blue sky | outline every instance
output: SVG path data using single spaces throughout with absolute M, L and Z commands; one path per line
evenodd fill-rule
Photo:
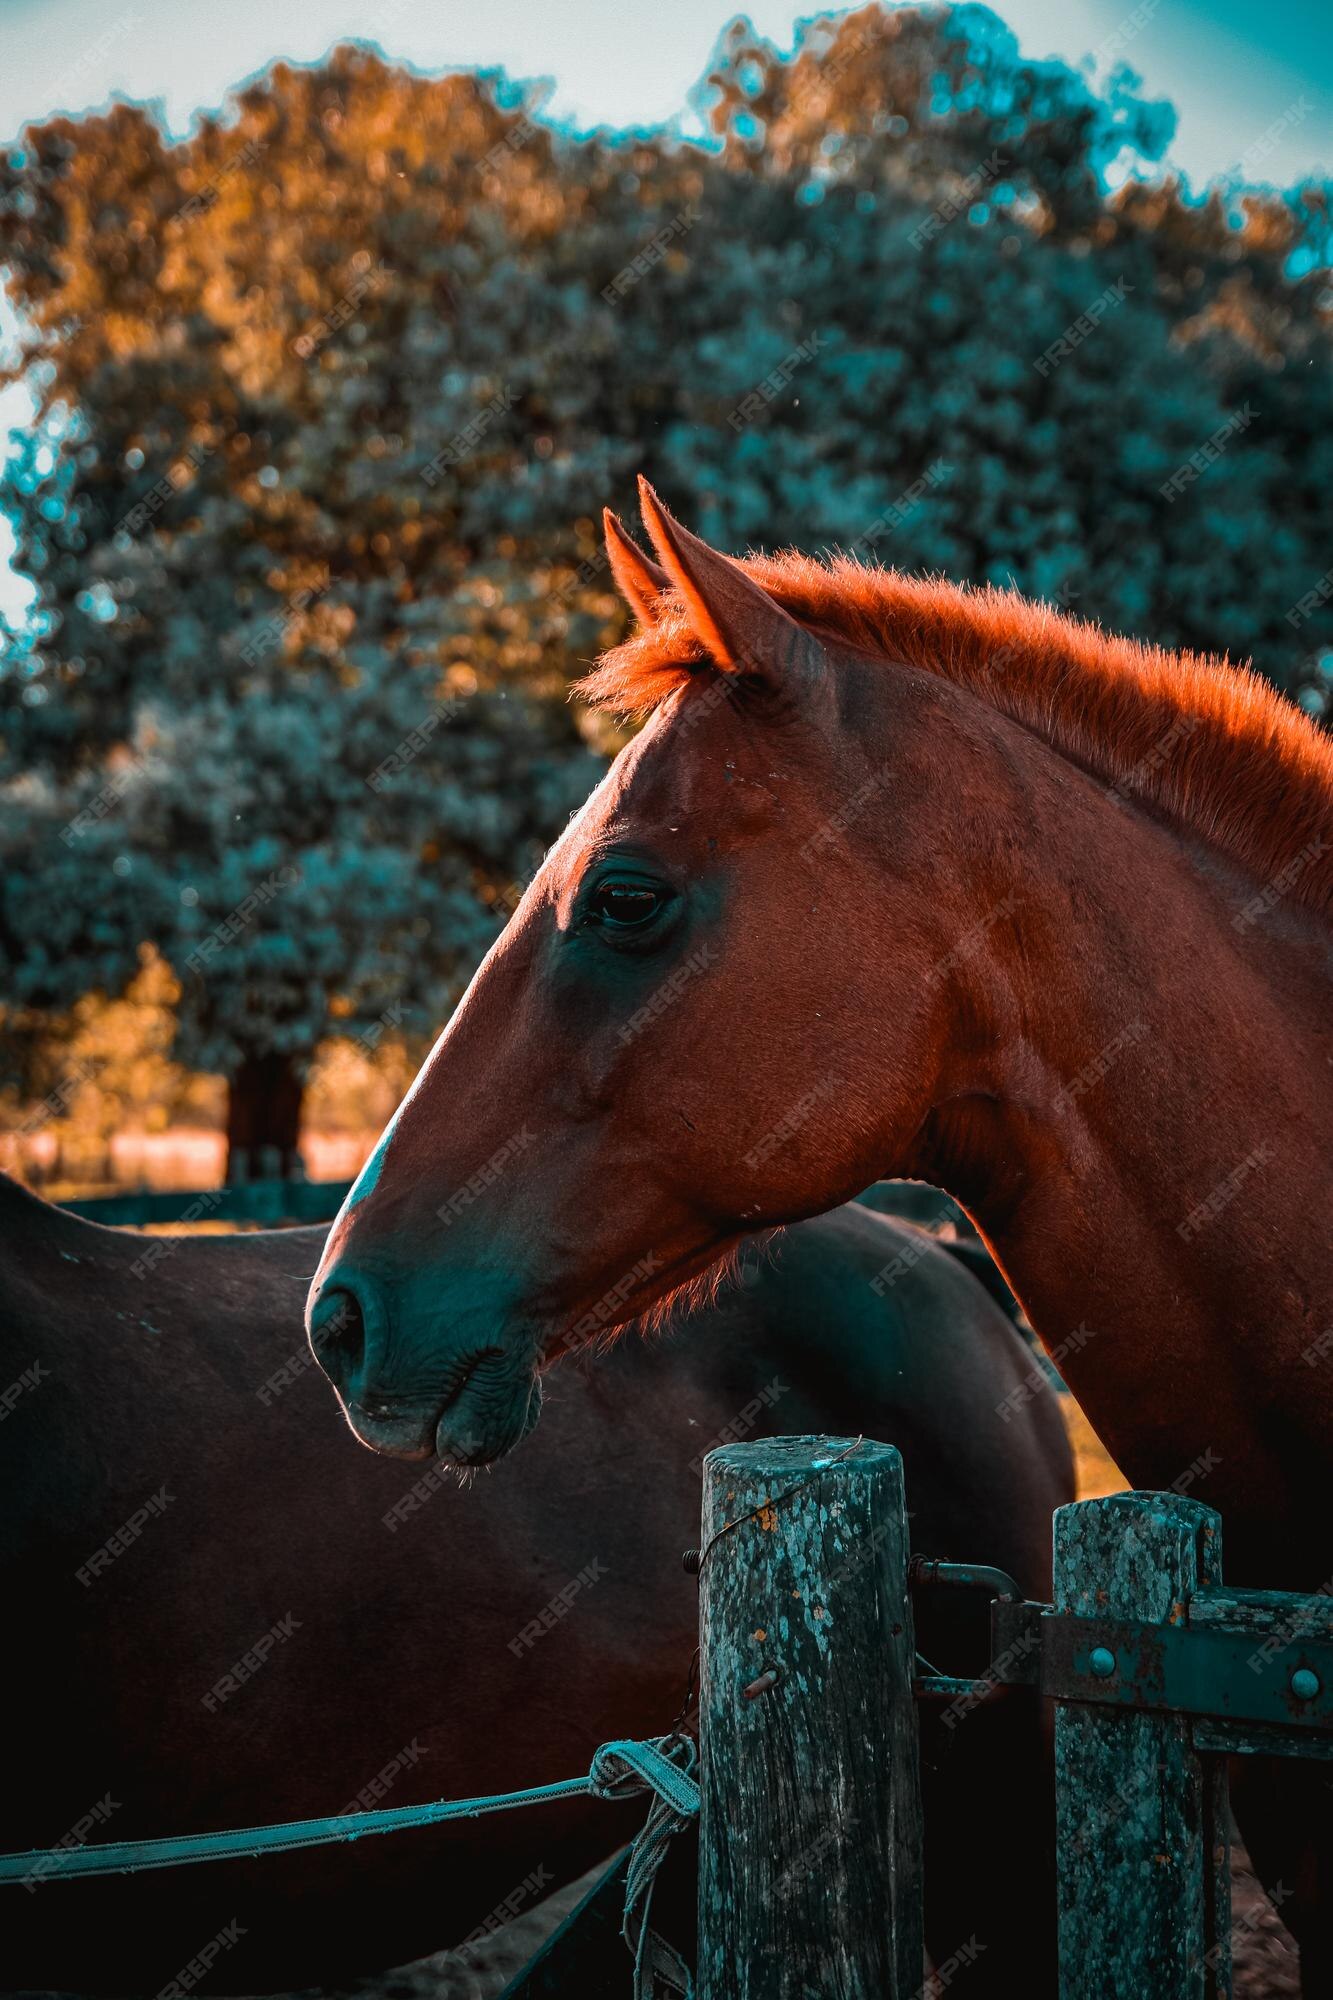
M 102 106 L 113 93 L 159 103 L 170 131 L 183 135 L 199 110 L 222 106 L 229 90 L 279 57 L 314 62 L 339 40 L 365 39 L 424 70 L 503 66 L 515 77 L 549 77 L 556 87 L 546 113 L 579 125 L 657 122 L 679 112 L 732 8 L 718 0 L 488 0 L 481 8 L 447 0 L 306 0 L 285 9 L 268 0 L 0 0 L 0 141 L 58 110 L 75 113 Z M 1333 11 L 1326 0 L 1008 0 L 997 7 L 1031 57 L 1059 56 L 1073 65 L 1117 36 L 1120 56 L 1142 75 L 1148 94 L 1172 100 L 1180 120 L 1170 158 L 1197 184 L 1242 169 L 1245 178 L 1285 184 L 1310 172 L 1333 173 Z M 758 0 L 746 10 L 758 28 L 786 48 L 796 20 L 817 10 L 782 0 Z M 0 522 L 0 614 L 20 611 L 28 592 L 9 568 L 4 525 Z M 0 435 L 27 415 L 21 390 L 0 397 Z M 1275 141 L 1265 137 L 1281 119 L 1287 123 Z
M 184 133 L 198 108 L 220 106 L 230 88 L 280 56 L 312 62 L 340 39 L 366 38 L 421 67 L 504 66 L 514 75 L 555 79 L 554 114 L 584 122 L 632 123 L 664 119 L 680 108 L 732 9 L 718 0 L 495 0 L 466 9 L 455 0 L 300 0 L 299 6 L 275 7 L 270 0 L 0 0 L 0 139 L 55 110 L 78 111 L 102 104 L 112 92 L 163 102 L 171 129 Z M 1196 180 L 1228 170 L 1278 115 L 1304 94 L 1311 107 L 1268 160 L 1273 178 L 1287 180 L 1315 166 L 1333 167 L 1333 18 L 1325 0 L 1065 0 L 1010 0 L 996 7 L 1031 56 L 1057 55 L 1074 64 L 1125 27 L 1123 58 L 1142 74 L 1151 94 L 1170 96 L 1181 114 L 1175 156 Z M 785 48 L 796 20 L 817 10 L 788 0 L 759 0 L 747 10 L 757 26 Z

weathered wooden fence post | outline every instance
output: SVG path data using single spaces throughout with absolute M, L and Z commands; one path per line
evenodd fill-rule
M 790 1437 L 716 1448 L 705 1460 L 700 1623 L 701 1782 L 699 2000 L 803 2000 L 812 1993 L 847 2000 L 912 2000 L 923 1981 L 921 1821 L 916 1718 L 912 1690 L 915 1650 L 907 1585 L 908 1541 L 901 1458 L 895 1448 L 868 1440 Z
M 1229 1866 L 1225 1766 L 1196 1752 L 1188 1716 L 1061 1701 L 1055 1713 L 1057 1844 L 1061 2000 L 1207 2000 L 1230 1993 Z M 1181 1623 L 1189 1594 L 1221 1580 L 1221 1521 L 1212 1509 L 1172 1493 L 1126 1493 L 1063 1507 L 1054 1516 L 1054 1611 L 1111 1620 Z M 1089 1652 L 1088 1673 L 1105 1678 L 1134 1671 L 1134 1661 L 1108 1646 Z

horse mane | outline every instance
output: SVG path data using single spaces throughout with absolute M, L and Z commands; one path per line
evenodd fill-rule
M 1230 855 L 1289 900 L 1326 913 L 1333 908 L 1333 740 L 1254 671 L 1219 657 L 1172 651 L 1105 633 L 1094 624 L 996 587 L 973 588 L 866 565 L 839 555 L 822 560 L 789 552 L 738 558 L 741 567 L 795 618 L 860 648 L 964 686 L 1126 798 L 1142 801 Z M 591 703 L 642 717 L 708 666 L 708 656 L 688 624 L 682 601 L 673 589 L 655 600 L 652 624 L 605 655 L 576 691 Z

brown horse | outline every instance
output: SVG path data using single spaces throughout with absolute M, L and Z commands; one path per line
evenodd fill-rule
M 952 1255 L 907 1225 L 852 1207 L 789 1232 L 776 1255 L 752 1254 L 712 1306 L 651 1342 L 625 1342 L 601 1369 L 567 1370 L 523 1465 L 460 1493 L 453 1472 L 415 1475 L 329 1435 L 329 1392 L 302 1339 L 299 1304 L 324 1240 L 320 1229 L 220 1238 L 142 1238 L 79 1221 L 0 1178 L 1 1576 L 10 1631 L 0 1849 L 198 1831 L 519 1787 L 584 1771 L 600 1741 L 664 1729 L 680 1707 L 695 1637 L 696 1590 L 679 1557 L 698 1538 L 701 1456 L 720 1436 L 864 1429 L 899 1442 L 908 1467 L 918 1551 L 999 1562 L 1035 1592 L 1049 1585 L 1049 1512 L 1071 1496 L 1072 1472 L 1060 1414 L 1019 1335 Z M 242 1932 L 216 1954 L 211 1987 L 236 1993 L 333 1980 L 444 1946 L 577 1874 L 641 1825 L 644 1808 L 569 1802 L 465 1824 L 219 1866 L 0 1889 L 0 1984 L 157 1993 L 235 1923 Z M 975 1931 L 989 1941 L 995 1993 L 1049 1928 L 1049 1799 L 1029 1776 L 1043 1749 L 1034 1711 L 969 1714 L 965 1726 L 927 1736 L 932 1948 L 941 1964 Z M 922 1600 L 919 1645 L 933 1663 L 972 1672 L 986 1659 L 985 1614 L 950 1592 Z
M 644 490 L 654 564 L 610 521 L 611 561 L 642 628 L 592 675 L 592 697 L 651 718 L 556 845 L 478 974 L 336 1223 L 311 1296 L 310 1327 L 360 1435 L 380 1450 L 489 1458 L 512 1447 L 534 1418 L 536 1372 L 595 1324 L 631 1318 L 709 1270 L 740 1238 L 827 1208 L 885 1172 L 935 1181 L 963 1202 L 1113 1456 L 1141 1487 L 1164 1488 L 1184 1476 L 1226 1519 L 1228 1573 L 1238 1582 L 1313 1590 L 1333 1573 L 1333 1304 L 1328 1232 L 1333 1061 L 1329 920 L 1333 899 L 1333 745 L 1259 679 L 1223 663 L 1139 647 L 1020 599 L 794 555 L 731 560 L 690 535 Z M 1288 1765 L 1246 1826 L 1260 1872 L 1283 1873 L 1312 1991 L 1333 1992 L 1331 1856 L 1302 1838 L 1330 1817 L 1327 1781 Z

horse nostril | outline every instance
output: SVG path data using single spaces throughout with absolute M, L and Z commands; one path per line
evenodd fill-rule
M 360 1302 L 351 1290 L 341 1287 L 324 1291 L 311 1313 L 310 1338 L 317 1360 L 338 1388 L 345 1388 L 364 1360 L 366 1335 L 364 1318 Z

